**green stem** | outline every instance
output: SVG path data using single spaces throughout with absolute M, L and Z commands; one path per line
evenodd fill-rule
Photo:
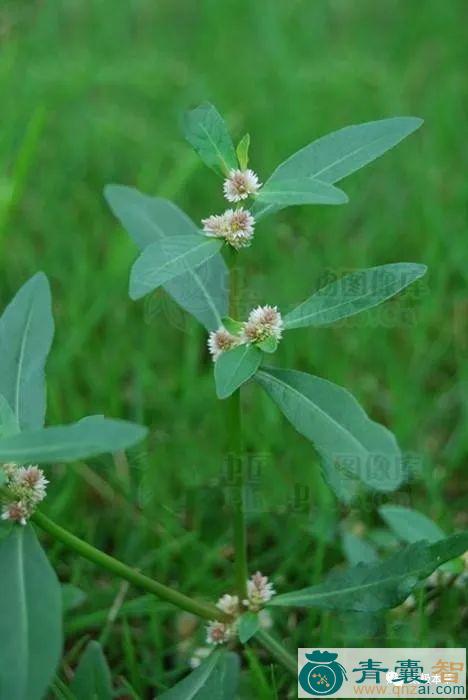
M 265 649 L 269 651 L 271 655 L 289 671 L 295 676 L 297 676 L 297 671 L 298 667 L 297 662 L 293 655 L 288 652 L 280 643 L 264 630 L 260 630 L 256 633 L 255 638 Z
M 235 559 L 235 574 L 236 590 L 241 601 L 247 596 L 246 586 L 248 575 L 247 552 L 247 539 L 245 513 L 245 461 L 242 452 L 240 390 L 238 390 L 229 398 L 227 407 L 229 446 L 229 453 L 228 457 L 232 474 L 231 503 L 233 522 L 233 528 Z
M 226 622 L 229 618 L 214 605 L 197 601 L 176 590 L 164 585 L 128 566 L 122 562 L 108 555 L 77 537 L 57 524 L 38 510 L 30 519 L 39 527 L 68 548 L 102 568 L 134 585 L 199 617 L 209 620 L 216 619 Z
M 246 585 L 248 576 L 246 520 L 245 515 L 245 460 L 243 451 L 241 413 L 241 399 L 240 388 L 234 394 L 227 399 L 227 411 L 228 457 L 232 471 L 232 489 L 231 500 L 233 519 L 233 527 L 235 558 L 235 575 L 236 589 L 240 600 L 246 599 L 247 594 Z M 230 270 L 230 288 L 229 311 L 231 318 L 239 320 L 240 278 L 237 263 L 237 251 L 231 250 L 229 262 Z

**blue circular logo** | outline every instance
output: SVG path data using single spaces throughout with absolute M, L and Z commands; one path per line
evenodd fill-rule
M 299 682 L 303 690 L 315 696 L 327 696 L 339 690 L 347 676 L 344 667 L 336 660 L 338 655 L 336 653 L 324 652 L 317 650 L 310 654 L 306 654 L 306 658 L 310 661 L 304 665 L 299 674 Z

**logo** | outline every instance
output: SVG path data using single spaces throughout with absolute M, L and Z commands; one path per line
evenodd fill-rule
M 314 696 L 326 696 L 336 692 L 341 688 L 343 681 L 347 679 L 345 668 L 336 660 L 339 654 L 317 650 L 313 652 L 304 654 L 309 661 L 302 668 L 299 674 L 299 683 L 304 691 Z

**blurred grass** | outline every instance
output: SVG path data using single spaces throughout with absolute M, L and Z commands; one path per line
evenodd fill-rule
M 52 280 L 57 331 L 49 366 L 49 422 L 67 422 L 92 412 L 141 420 L 152 429 L 149 443 L 116 464 L 107 459 L 69 469 L 55 468 L 51 514 L 82 536 L 183 590 L 212 598 L 230 588 L 230 534 L 221 492 L 224 428 L 202 330 L 164 297 L 134 305 L 127 296 L 128 271 L 136 251 L 107 209 L 101 193 L 106 182 L 118 182 L 173 199 L 196 220 L 223 207 L 219 184 L 183 143 L 178 126 L 181 111 L 207 98 L 217 105 L 238 137 L 250 131 L 252 163 L 263 179 L 287 155 L 318 136 L 345 125 L 404 113 L 424 117 L 424 127 L 390 154 L 342 183 L 352 200 L 346 208 L 292 208 L 258 226 L 254 247 L 245 256 L 246 305 L 277 302 L 282 310 L 302 300 L 331 272 L 401 260 L 424 261 L 431 270 L 414 293 L 339 328 L 297 331 L 281 344 L 275 362 L 321 375 L 349 388 L 375 418 L 391 426 L 403 447 L 420 455 L 420 477 L 388 500 L 418 507 L 448 531 L 466 526 L 467 374 L 466 220 L 468 144 L 465 134 L 468 99 L 466 30 L 468 5 L 462 0 L 405 3 L 400 0 L 232 2 L 166 0 L 30 2 L 8 0 L 0 6 L 0 86 L 2 97 L 2 128 L 0 134 L 0 249 L 2 256 L 1 300 L 3 305 L 27 277 L 42 268 Z M 249 525 L 252 566 L 273 574 L 281 590 L 316 581 L 329 566 L 343 559 L 337 535 L 341 519 L 367 529 L 379 523 L 371 498 L 350 511 L 336 504 L 321 480 L 313 451 L 253 386 L 245 392 L 246 445 L 257 455 L 252 475 L 257 504 Z M 140 687 L 165 687 L 182 672 L 193 635 L 192 623 L 155 602 L 143 616 L 119 618 L 107 630 L 107 651 L 116 677 L 135 678 L 134 654 L 141 672 Z M 387 615 L 386 630 L 369 631 L 368 641 L 419 646 L 462 645 L 463 616 L 455 612 L 461 595 L 447 590 L 432 617 Z M 62 579 L 76 584 L 90 596 L 79 614 L 88 615 L 110 608 L 121 585 L 52 544 L 51 555 Z M 279 618 L 279 629 L 293 650 L 299 645 L 348 643 L 359 630 L 327 613 Z M 279 698 L 287 693 L 280 673 L 277 679 Z M 85 631 L 74 613 L 75 630 Z M 294 497 L 306 498 L 301 509 Z

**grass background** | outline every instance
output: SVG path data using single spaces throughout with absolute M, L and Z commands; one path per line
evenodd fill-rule
M 0 7 L 0 85 L 2 101 L 0 140 L 0 249 L 2 256 L 1 301 L 4 306 L 20 285 L 39 268 L 47 272 L 53 289 L 56 337 L 49 365 L 49 423 L 72 421 L 92 412 L 138 420 L 150 426 L 150 440 L 127 457 L 54 468 L 48 512 L 77 534 L 188 593 L 214 598 L 231 588 L 232 554 L 223 490 L 224 417 L 215 398 L 204 332 L 163 295 L 135 305 L 127 297 L 128 272 L 136 250 L 107 209 L 101 193 L 106 182 L 120 182 L 172 199 L 196 220 L 222 206 L 219 184 L 180 138 L 180 112 L 208 98 L 226 117 L 236 138 L 250 131 L 252 165 L 264 179 L 283 158 L 320 135 L 349 124 L 402 114 L 424 117 L 425 126 L 388 155 L 341 183 L 352 201 L 344 208 L 292 208 L 258 225 L 254 246 L 245 255 L 245 304 L 274 303 L 285 309 L 304 299 L 330 273 L 402 260 L 424 261 L 431 271 L 413 293 L 335 329 L 300 330 L 282 342 L 274 362 L 321 375 L 350 389 L 373 417 L 392 427 L 404 449 L 417 453 L 418 477 L 387 501 L 419 508 L 449 532 L 466 526 L 467 382 L 466 210 L 468 153 L 467 8 L 465 0 L 409 2 L 399 0 L 238 2 L 164 0 L 31 2 L 4 0 Z M 251 565 L 271 575 L 282 592 L 321 580 L 324 570 L 344 560 L 339 535 L 344 529 L 387 541 L 375 500 L 367 498 L 351 509 L 338 504 L 322 481 L 313 451 L 254 386 L 244 391 L 246 445 L 252 452 L 252 489 L 256 495 L 249 522 Z M 191 648 L 203 641 L 202 629 L 191 619 L 122 585 L 50 542 L 49 552 L 62 581 L 78 586 L 87 598 L 67 616 L 67 656 L 60 677 L 66 678 L 82 642 L 90 636 L 103 640 L 117 686 L 144 698 L 172 683 L 184 673 Z M 326 613 L 276 615 L 276 631 L 294 651 L 297 646 L 355 645 L 462 646 L 467 603 L 460 591 L 447 590 L 429 611 L 421 605 L 413 614 L 389 613 L 384 621 L 345 619 Z M 265 656 L 267 685 L 288 698 L 289 680 L 279 668 L 270 670 Z M 255 674 L 246 674 L 245 697 L 268 697 Z

